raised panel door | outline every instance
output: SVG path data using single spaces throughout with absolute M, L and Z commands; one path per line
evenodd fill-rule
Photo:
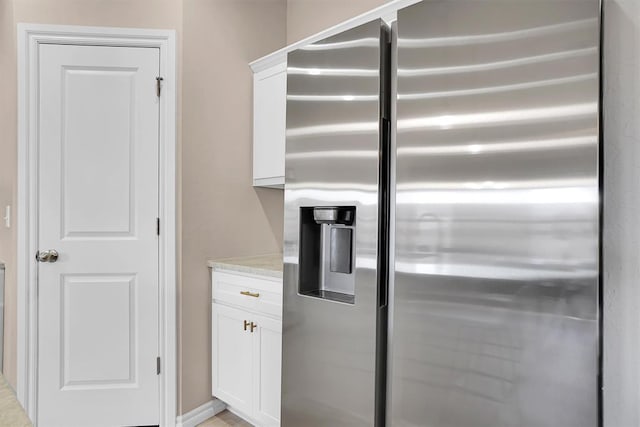
M 261 316 L 253 316 L 253 321 L 258 324 L 254 338 L 254 352 L 257 356 L 254 361 L 255 379 L 254 393 L 255 397 L 254 416 L 259 423 L 263 426 L 275 427 L 280 425 L 281 388 L 282 338 L 282 322 Z
M 252 334 L 247 323 L 251 321 L 249 314 L 241 310 L 214 303 L 212 307 L 212 391 L 213 395 L 233 407 L 245 413 L 250 413 L 253 403 L 253 347 Z
M 38 319 L 39 323 L 38 398 L 38 425 L 45 426 L 153 425 L 159 423 L 159 384 L 156 363 L 159 342 L 158 317 L 158 237 L 156 233 L 156 218 L 158 214 L 158 149 L 159 107 L 155 84 L 159 69 L 159 49 L 44 44 L 39 46 L 39 160 L 38 241 L 40 250 L 57 249 L 59 257 L 56 263 L 38 263 Z

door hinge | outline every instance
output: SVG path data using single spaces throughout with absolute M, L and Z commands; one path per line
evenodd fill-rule
M 161 87 L 163 79 L 163 77 L 156 77 L 156 81 L 157 97 L 160 97 L 161 93 Z
M 161 358 L 159 357 L 157 357 L 156 362 L 157 371 L 157 375 L 159 375 L 161 372 Z
M 160 234 L 160 219 L 158 218 L 156 218 L 156 230 L 158 237 Z

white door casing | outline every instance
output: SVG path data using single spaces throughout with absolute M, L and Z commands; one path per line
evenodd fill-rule
M 135 401 L 134 390 L 145 383 L 144 376 L 154 379 L 146 384 L 155 389 L 153 422 L 165 426 L 175 426 L 176 406 L 176 373 L 175 142 L 175 31 L 18 24 L 19 99 L 18 258 L 18 396 L 33 420 L 47 426 L 46 419 L 36 420 L 38 412 L 47 413 L 46 403 L 37 401 L 46 395 L 47 389 L 38 390 L 38 373 L 45 382 L 47 367 L 38 364 L 38 355 L 46 354 L 48 345 L 58 346 L 60 354 L 39 358 L 44 364 L 57 360 L 58 378 L 54 379 L 65 392 L 101 396 L 103 405 L 109 391 L 124 388 L 131 398 L 114 412 L 126 412 L 128 405 L 139 416 L 145 399 Z M 154 219 L 144 232 L 143 220 L 127 221 L 127 213 L 142 217 L 144 209 L 139 207 L 135 189 L 144 185 L 135 166 L 130 167 L 126 177 L 112 173 L 124 165 L 118 163 L 126 143 L 106 151 L 99 142 L 85 140 L 81 126 L 66 126 L 68 144 L 56 154 L 61 161 L 59 175 L 65 166 L 70 179 L 63 183 L 64 208 L 58 205 L 57 238 L 55 230 L 49 236 L 57 239 L 60 256 L 58 264 L 36 264 L 34 255 L 49 226 L 38 210 L 51 202 L 43 188 L 56 181 L 38 169 L 38 160 L 49 159 L 47 154 L 39 152 L 49 134 L 38 125 L 46 125 L 51 116 L 39 114 L 40 90 L 68 82 L 68 100 L 89 98 L 88 88 L 94 90 L 102 86 L 91 84 L 82 88 L 92 78 L 102 78 L 103 88 L 113 85 L 112 89 L 92 94 L 111 99 L 65 113 L 79 116 L 85 121 L 85 128 L 94 127 L 98 139 L 112 139 L 118 135 L 118 126 L 105 126 L 100 120 L 91 124 L 91 107 L 97 113 L 111 102 L 121 102 L 128 97 L 116 91 L 124 85 L 133 88 L 129 65 L 105 75 L 105 65 L 87 64 L 95 70 L 82 70 L 83 64 L 70 65 L 54 79 L 40 74 L 39 53 L 51 48 L 66 48 L 77 51 L 69 57 L 76 61 L 84 55 L 76 53 L 90 46 L 101 46 L 102 53 L 124 47 L 155 53 L 154 68 L 149 84 L 155 120 L 154 201 L 146 200 L 160 219 L 160 237 L 156 236 L 156 225 Z M 155 239 L 153 265 L 136 271 L 127 252 L 140 254 L 149 236 Z M 71 308 L 52 326 L 45 320 L 50 311 L 41 312 L 37 305 L 46 303 L 45 296 L 58 300 L 52 311 Z M 146 275 L 154 278 L 153 308 L 141 306 L 141 283 Z M 108 204 L 108 198 L 95 197 L 100 189 L 116 202 L 130 176 L 134 190 L 124 210 L 121 204 Z M 155 355 L 150 363 L 133 361 L 144 357 L 140 345 L 154 343 L 154 353 L 162 358 L 162 374 L 156 376 Z M 94 161 L 94 169 L 70 156 L 63 156 L 73 145 Z M 150 337 L 140 335 L 144 320 L 154 318 L 155 332 Z M 158 74 L 164 78 L 160 100 L 155 97 L 155 78 Z M 117 248 L 118 242 L 132 244 L 140 236 L 137 250 Z M 126 117 L 120 107 L 117 115 L 107 117 L 112 124 Z M 56 328 L 68 332 L 54 339 L 46 329 Z M 129 165 L 135 165 L 138 147 L 133 143 Z M 47 288 L 48 276 L 57 275 L 58 282 Z M 105 354 L 114 359 L 100 365 L 97 359 Z M 99 186 L 99 172 L 111 174 Z M 84 405 L 75 397 L 73 413 Z M 144 130 L 135 126 L 130 141 Z M 107 245 L 96 251 L 77 248 L 95 249 L 97 242 Z M 85 148 L 97 143 L 99 153 Z M 103 265 L 111 265 L 112 271 L 98 270 Z M 101 416 L 94 412 L 92 426 Z M 73 179 L 73 175 L 86 177 L 85 181 Z M 61 117 L 66 111 L 58 105 Z M 72 355 L 62 364 L 64 355 Z M 118 423 L 104 419 L 105 424 Z M 66 346 L 59 346 L 59 337 Z M 90 397 L 85 405 L 92 406 Z M 130 102 L 134 91 L 128 93 Z M 148 183 L 152 174 L 146 173 Z M 93 185 L 95 193 L 87 189 Z
M 159 48 L 58 45 L 40 45 L 39 54 L 40 99 L 39 106 L 39 246 L 41 251 L 54 249 L 60 254 L 57 263 L 38 263 L 39 302 L 38 419 L 41 426 L 151 425 L 159 423 L 159 386 L 156 360 L 158 356 L 158 236 L 156 230 L 158 211 L 158 132 L 159 116 L 156 80 L 159 70 Z

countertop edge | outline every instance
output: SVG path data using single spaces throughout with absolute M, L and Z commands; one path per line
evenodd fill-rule
M 221 271 L 234 273 L 247 274 L 272 278 L 282 279 L 283 277 L 282 269 L 265 267 L 257 265 L 245 265 L 252 260 L 262 260 L 265 258 L 261 256 L 254 256 L 254 257 L 221 259 L 217 260 L 207 260 L 206 265 L 216 271 Z

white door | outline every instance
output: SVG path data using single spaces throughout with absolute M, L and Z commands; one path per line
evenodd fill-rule
M 213 356 L 212 379 L 212 389 L 213 395 L 238 410 L 250 415 L 252 409 L 253 349 L 253 342 L 250 324 L 252 319 L 250 314 L 240 310 L 219 304 L 212 304 L 212 352 Z
M 123 426 L 159 424 L 159 383 L 156 361 L 158 354 L 158 282 L 159 260 L 156 221 L 158 214 L 158 146 L 159 108 L 155 82 L 159 71 L 159 50 L 154 48 L 130 48 L 99 46 L 39 45 L 39 179 L 38 236 L 40 252 L 52 249 L 60 254 L 56 263 L 38 262 L 38 345 L 38 426 Z

